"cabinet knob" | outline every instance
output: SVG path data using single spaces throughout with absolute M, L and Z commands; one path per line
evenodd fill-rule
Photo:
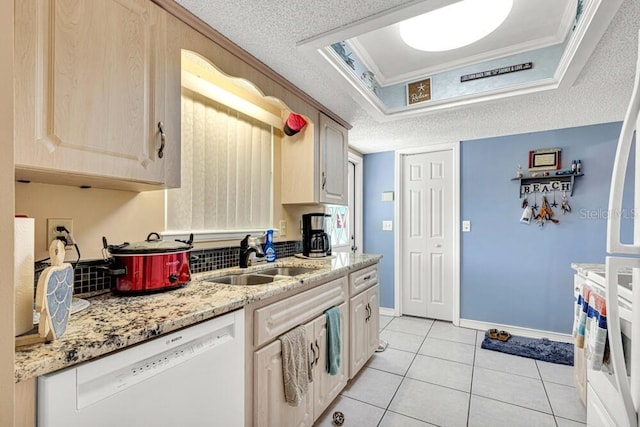
M 166 136 L 165 135 L 163 122 L 159 121 L 157 125 L 160 133 L 161 141 L 161 145 L 158 151 L 158 157 L 162 159 L 164 154 L 163 151 L 165 147 Z
M 324 190 L 326 186 L 326 173 L 324 172 L 322 172 L 322 189 Z

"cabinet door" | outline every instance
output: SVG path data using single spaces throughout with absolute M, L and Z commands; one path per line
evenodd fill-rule
M 356 374 L 364 365 L 369 355 L 367 354 L 368 346 L 368 333 L 367 328 L 368 324 L 366 320 L 367 316 L 366 303 L 366 291 L 350 299 L 350 333 L 349 337 L 350 345 L 350 367 L 349 378 L 353 378 Z
M 328 406 L 338 395 L 347 383 L 349 370 L 348 361 L 349 352 L 347 330 L 349 323 L 347 304 L 343 303 L 339 307 L 341 315 L 340 330 L 340 355 L 341 361 L 339 370 L 336 375 L 330 375 L 327 371 L 327 328 L 326 317 L 324 314 L 313 321 L 315 332 L 315 341 L 319 351 L 317 364 L 314 367 L 314 413 L 316 418 L 320 416 Z
M 313 383 L 310 384 L 306 400 L 297 407 L 291 406 L 285 402 L 283 381 L 281 347 L 281 341 L 277 340 L 264 348 L 254 353 L 254 376 L 253 405 L 254 410 L 253 419 L 253 425 L 257 427 L 267 426 L 272 427 L 290 427 L 311 426 L 313 422 L 313 406 L 314 402 L 313 393 Z M 308 336 L 312 336 L 313 329 L 307 329 Z
M 26 79 L 16 87 L 16 98 L 21 100 L 18 107 L 24 115 L 16 115 L 16 164 L 19 169 L 32 169 L 163 184 L 165 162 L 170 144 L 176 145 L 179 141 L 168 141 L 162 156 L 158 153 L 162 143 L 158 122 L 165 122 L 166 46 L 166 12 L 146 0 L 94 0 L 87 2 L 72 0 L 32 0 L 16 2 L 18 14 L 36 18 L 20 20 L 16 30 L 16 51 L 20 59 L 18 69 Z
M 367 331 L 368 335 L 367 340 L 368 347 L 366 355 L 367 360 L 376 350 L 379 344 L 379 285 L 375 285 L 375 286 L 366 291 L 366 302 L 369 307 L 369 313 L 367 324 Z
M 345 205 L 348 203 L 347 196 L 347 172 L 348 150 L 348 134 L 347 130 L 332 120 L 320 113 L 320 128 L 319 132 L 320 138 L 320 160 L 321 164 L 320 171 L 320 202 L 332 204 Z

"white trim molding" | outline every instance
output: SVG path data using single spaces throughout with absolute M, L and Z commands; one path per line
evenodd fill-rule
M 379 313 L 380 315 L 396 317 L 397 316 L 396 311 L 394 308 L 391 308 L 379 307 Z
M 451 150 L 453 155 L 453 186 L 454 190 L 453 207 L 454 222 L 453 233 L 453 252 L 454 256 L 453 265 L 453 306 L 452 321 L 455 326 L 460 326 L 460 200 L 460 141 L 427 145 L 420 147 L 395 151 L 395 187 L 396 201 L 394 215 L 394 223 L 397 224 L 394 239 L 394 301 L 393 316 L 402 316 L 402 286 L 402 252 L 401 226 L 398 221 L 402 216 L 402 156 L 440 151 Z
M 363 250 L 363 160 L 363 156 L 362 156 L 349 150 L 348 155 L 348 161 L 355 164 L 354 187 L 354 204 L 355 212 L 352 214 L 355 221 L 355 228 L 353 231 L 355 235 L 355 239 L 356 253 L 361 254 Z M 353 227 L 354 223 L 349 226 Z
M 574 338 L 571 334 L 567 334 L 528 328 L 520 327 L 509 325 L 492 323 L 466 319 L 459 319 L 459 326 L 466 328 L 475 329 L 480 331 L 494 328 L 500 330 L 504 330 L 508 332 L 512 335 L 522 336 L 526 337 L 539 339 L 542 338 L 546 338 L 550 340 L 568 343 L 573 343 Z

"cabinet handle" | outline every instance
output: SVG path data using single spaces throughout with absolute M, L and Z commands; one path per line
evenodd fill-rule
M 368 275 L 363 278 L 364 281 L 368 281 L 371 277 L 371 275 Z
M 158 128 L 160 133 L 161 141 L 161 145 L 158 151 L 158 157 L 162 159 L 164 154 L 163 151 L 165 147 L 166 135 L 165 135 L 163 122 L 159 121 L 161 122 L 158 122 Z
M 315 363 L 316 365 L 320 356 L 320 350 L 317 339 L 315 342 L 317 353 L 315 359 Z
M 315 351 L 313 342 L 311 342 L 310 345 L 311 352 L 314 354 L 311 357 L 310 367 L 311 367 L 312 369 L 315 364 Z
M 324 191 L 326 184 L 326 173 L 324 172 L 322 172 L 322 188 Z
M 366 315 L 365 321 L 368 322 L 370 318 L 371 314 L 371 311 L 370 306 L 368 303 L 365 307 L 366 313 L 367 311 L 367 317 Z

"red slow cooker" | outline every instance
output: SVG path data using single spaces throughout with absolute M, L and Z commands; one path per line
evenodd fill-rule
M 103 245 L 105 250 L 112 258 L 107 273 L 113 277 L 114 283 L 113 290 L 119 293 L 136 294 L 142 294 L 163 291 L 177 288 L 190 281 L 189 252 L 192 248 L 193 234 L 188 241 L 171 241 L 162 240 L 157 232 L 149 233 L 145 241 L 130 244 L 126 242 L 119 245 L 108 245 L 105 237 L 103 237 Z

